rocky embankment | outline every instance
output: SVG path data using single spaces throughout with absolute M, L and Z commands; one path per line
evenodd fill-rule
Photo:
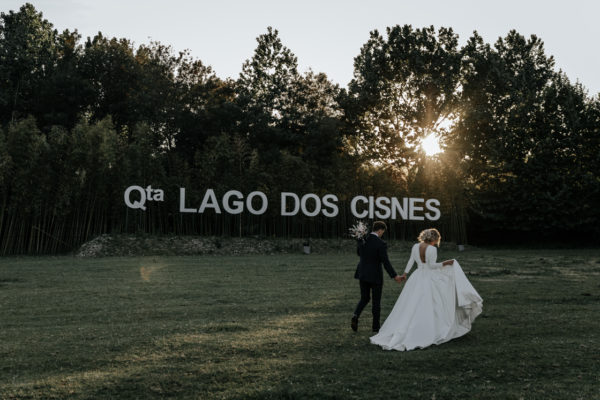
M 299 254 L 305 251 L 305 240 L 297 239 L 247 237 L 243 238 L 225 237 L 175 236 L 123 235 L 106 235 L 101 235 L 82 245 L 76 253 L 77 256 L 85 257 L 129 256 L 167 255 L 238 255 L 295 253 Z M 324 254 L 339 253 L 351 253 L 355 251 L 356 242 L 351 239 L 346 238 L 342 239 L 310 239 L 310 253 Z M 412 243 L 400 241 L 388 241 L 389 251 L 408 251 Z M 443 242 L 442 246 L 456 248 L 453 244 Z

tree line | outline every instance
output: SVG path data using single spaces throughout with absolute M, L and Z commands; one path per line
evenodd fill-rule
M 59 32 L 29 3 L 17 10 L 0 13 L 0 254 L 65 252 L 102 233 L 193 234 L 207 235 L 301 237 L 344 237 L 356 219 L 348 212 L 350 200 L 359 193 L 377 196 L 438 198 L 443 218 L 437 221 L 388 221 L 392 238 L 413 240 L 417 231 L 432 224 L 441 229 L 446 239 L 462 243 L 554 240 L 600 237 L 598 205 L 600 201 L 600 99 L 558 71 L 538 36 L 524 37 L 514 30 L 490 45 L 475 32 L 462 47 L 451 28 L 414 28 L 409 25 L 389 27 L 384 34 L 374 30 L 354 60 L 354 77 L 345 89 L 331 82 L 325 73 L 298 72 L 297 59 L 272 27 L 258 37 L 254 55 L 243 64 L 238 79 L 221 79 L 203 62 L 158 42 L 136 46 L 128 39 L 108 38 L 100 33 L 84 40 L 76 30 Z M 221 195 L 232 188 L 248 194 L 259 189 L 275 204 L 280 192 L 338 194 L 341 214 L 336 218 L 296 216 L 283 218 L 275 207 L 263 215 L 180 214 L 178 199 L 169 198 L 146 211 L 129 209 L 123 203 L 123 190 L 132 184 L 158 187 L 175 194 L 184 186 L 191 202 L 200 200 L 207 187 Z M 431 133 L 439 136 L 445 151 L 430 158 L 418 144 Z

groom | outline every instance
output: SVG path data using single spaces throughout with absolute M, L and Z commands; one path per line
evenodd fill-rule
M 383 282 L 383 278 L 382 263 L 391 278 L 395 279 L 400 284 L 404 279 L 398 275 L 393 268 L 389 260 L 387 253 L 387 245 L 381 238 L 387 228 L 386 224 L 381 221 L 376 221 L 373 225 L 372 232 L 359 242 L 357 252 L 360 257 L 360 260 L 354 277 L 360 281 L 361 298 L 357 305 L 351 321 L 351 328 L 356 332 L 358 327 L 358 319 L 361 313 L 370 300 L 371 294 L 373 299 L 372 308 L 373 319 L 372 326 L 373 332 L 378 332 L 380 327 L 380 306 Z

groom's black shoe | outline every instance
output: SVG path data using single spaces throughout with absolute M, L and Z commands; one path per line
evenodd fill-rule
M 353 315 L 351 322 L 351 326 L 352 330 L 356 332 L 358 327 L 358 317 L 354 316 Z
M 376 333 L 378 333 L 380 328 L 377 326 L 373 326 L 372 331 Z

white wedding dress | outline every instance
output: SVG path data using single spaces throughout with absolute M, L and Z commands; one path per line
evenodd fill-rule
M 482 299 L 470 283 L 456 260 L 452 265 L 443 267 L 441 263 L 436 263 L 437 253 L 436 247 L 428 245 L 425 252 L 425 262 L 422 262 L 419 252 L 419 242 L 412 247 L 411 254 L 405 272 L 409 272 L 416 261 L 418 268 L 409 278 L 391 312 L 377 334 L 370 338 L 371 343 L 379 345 L 386 350 L 411 350 L 417 348 L 424 348 L 433 344 L 440 344 L 461 336 L 469 332 L 473 321 L 482 311 Z

